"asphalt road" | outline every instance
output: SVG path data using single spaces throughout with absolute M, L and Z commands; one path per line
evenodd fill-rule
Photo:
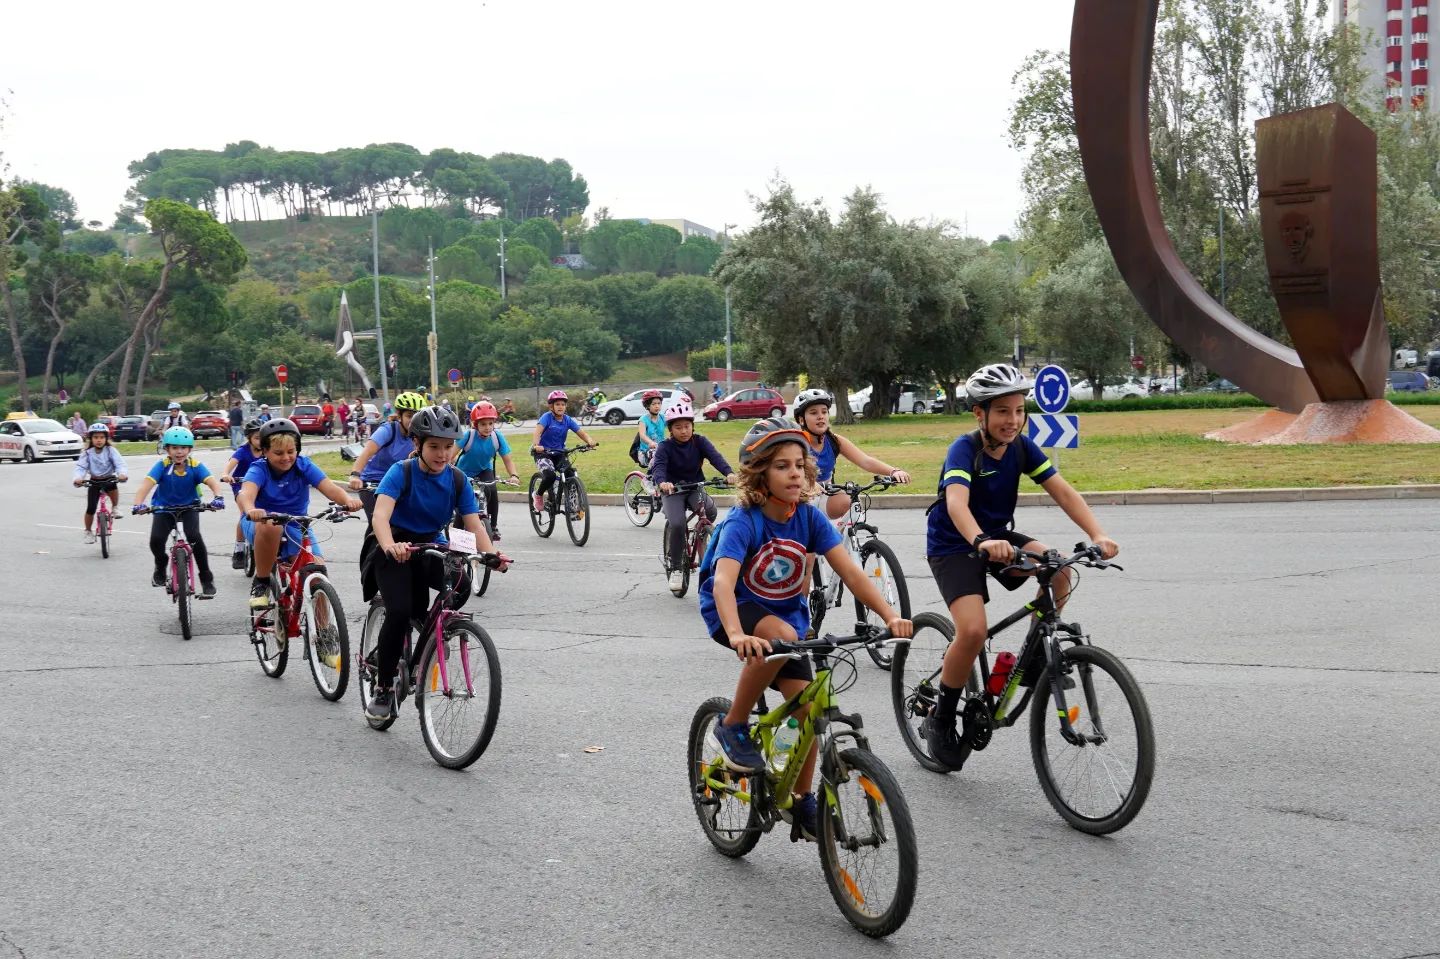
M 169 603 L 148 585 L 147 518 L 124 518 L 109 561 L 79 536 L 83 494 L 68 486 L 71 463 L 0 468 L 0 957 L 309 956 L 839 955 L 1404 957 L 1440 954 L 1440 813 L 1435 598 L 1440 501 L 1102 509 L 1129 571 L 1088 574 L 1071 608 L 1097 641 L 1126 658 L 1145 689 L 1155 720 L 1160 759 L 1148 806 L 1127 830 L 1100 840 L 1068 829 L 1048 806 L 1034 776 L 1023 726 L 1002 734 L 959 775 L 935 776 L 910 761 L 891 719 L 886 676 L 867 665 L 843 703 L 865 714 L 875 750 L 900 777 L 922 837 L 920 891 L 910 922 L 885 943 L 854 933 L 829 898 L 814 848 L 773 832 L 742 862 L 715 854 L 699 830 L 685 788 L 685 735 L 694 709 L 707 696 L 732 694 L 737 665 L 704 636 L 693 596 L 678 602 L 665 591 L 656 557 L 659 529 L 633 530 L 617 509 L 598 509 L 589 546 L 535 538 L 516 504 L 502 506 L 503 545 L 520 563 L 472 605 L 501 647 L 505 691 L 499 730 L 487 753 L 467 772 L 448 772 L 429 760 L 412 709 L 386 734 L 367 729 L 353 688 L 339 704 L 322 702 L 298 659 L 279 682 L 262 676 L 243 633 L 245 582 L 225 564 L 234 512 L 203 519 L 222 591 L 197 608 L 198 636 L 182 642 Z M 924 562 L 920 511 L 885 511 L 875 517 L 909 573 L 917 610 L 940 608 Z M 346 524 L 325 547 L 352 622 L 361 613 L 355 565 L 360 524 Z M 1057 509 L 1023 509 L 1019 526 L 1060 546 L 1079 538 Z

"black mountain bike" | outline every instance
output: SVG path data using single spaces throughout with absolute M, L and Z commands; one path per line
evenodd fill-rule
M 682 576 L 681 587 L 671 592 L 677 598 L 683 598 L 688 590 L 692 574 L 698 571 L 715 525 L 704 510 L 702 501 L 700 509 L 687 510 L 687 523 L 680 569 Z M 728 490 L 730 486 L 722 478 L 713 478 L 697 483 L 675 484 L 674 495 L 684 495 L 708 487 L 713 489 Z M 673 570 L 667 552 L 671 528 L 668 521 L 663 528 L 660 552 L 662 567 L 667 578 Z
M 1034 573 L 1042 594 L 988 630 L 986 647 L 995 635 L 1024 620 L 1031 620 L 1027 635 L 998 694 L 990 691 L 990 658 L 982 648 L 963 693 L 963 747 L 966 754 L 986 748 L 996 730 L 1015 725 L 1038 690 L 1040 700 L 1030 714 L 1031 758 L 1046 798 L 1065 821 L 1078 830 L 1096 835 L 1118 831 L 1134 819 L 1146 801 L 1154 773 L 1155 749 L 1153 725 L 1143 693 L 1127 667 L 1114 654 L 1092 645 L 1079 624 L 1061 622 L 1055 605 L 1052 581 L 1062 571 L 1079 566 L 1123 569 L 1103 559 L 1099 547 L 1081 544 L 1068 559 L 1055 549 L 1039 554 L 1021 551 L 1005 572 Z M 894 651 L 891 684 L 893 709 L 907 747 L 921 766 L 941 774 L 951 770 L 931 755 L 922 726 L 938 703 L 941 664 L 955 632 L 948 617 L 926 612 L 914 617 L 914 638 Z
M 547 538 L 553 533 L 556 515 L 563 512 L 570 538 L 577 547 L 584 546 L 588 539 L 590 528 L 590 514 L 586 489 L 570 459 L 571 455 L 592 450 L 592 446 L 580 445 L 567 449 L 546 449 L 537 455 L 553 460 L 556 477 L 545 497 L 542 511 L 536 512 L 533 501 L 542 480 L 542 474 L 538 472 L 531 476 L 527 506 L 533 528 L 543 538 Z

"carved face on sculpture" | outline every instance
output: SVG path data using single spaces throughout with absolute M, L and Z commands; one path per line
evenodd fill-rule
M 1303 262 L 1307 256 L 1309 244 L 1314 234 L 1314 227 L 1309 217 L 1305 213 L 1291 212 L 1282 216 L 1280 223 L 1282 239 L 1292 259 L 1296 262 Z

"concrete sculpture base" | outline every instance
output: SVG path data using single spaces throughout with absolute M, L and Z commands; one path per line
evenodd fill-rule
M 1424 423 L 1383 399 L 1310 403 L 1299 415 L 1272 409 L 1253 420 L 1206 434 L 1206 438 L 1227 442 L 1257 445 L 1282 445 L 1336 443 L 1398 444 L 1440 443 L 1440 431 Z

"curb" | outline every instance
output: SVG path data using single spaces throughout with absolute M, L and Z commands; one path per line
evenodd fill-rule
M 1181 505 L 1424 499 L 1440 499 L 1440 484 L 1336 487 L 1191 490 L 1081 491 L 1090 506 Z M 910 494 L 886 494 L 872 497 L 871 507 L 877 509 L 926 508 L 934 501 L 935 496 Z M 1043 493 L 1023 493 L 1018 496 L 1018 506 L 1055 506 L 1049 495 Z M 589 501 L 596 506 L 621 506 L 621 494 L 589 493 Z M 500 492 L 502 502 L 525 503 L 526 493 Z M 729 508 L 735 504 L 733 496 L 714 496 L 717 506 Z

